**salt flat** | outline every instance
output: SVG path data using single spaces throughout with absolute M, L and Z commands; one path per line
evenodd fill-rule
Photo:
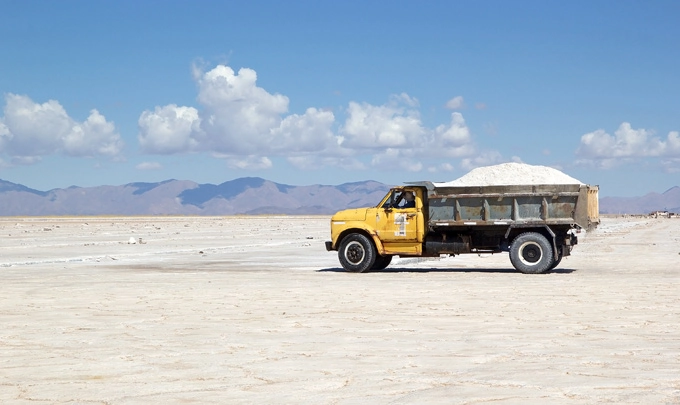
M 329 236 L 329 217 L 100 217 L 0 218 L 0 404 L 296 403 L 315 404 L 377 403 L 507 404 L 680 403 L 680 219 L 604 218 L 599 230 L 582 238 L 580 243 L 555 271 L 546 275 L 525 275 L 513 271 L 506 254 L 443 258 L 438 260 L 398 259 L 385 271 L 357 275 L 340 270 L 336 254 L 325 251 L 323 243 Z

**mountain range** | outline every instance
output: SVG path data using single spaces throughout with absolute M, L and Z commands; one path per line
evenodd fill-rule
M 680 213 L 680 187 L 675 186 L 660 194 L 653 192 L 637 197 L 606 197 L 600 198 L 600 214 L 647 214 L 654 211 L 667 211 L 676 213 Z
M 168 180 L 156 183 L 131 183 L 119 186 L 73 187 L 41 191 L 0 179 L 0 216 L 89 215 L 233 215 L 284 214 L 288 215 L 305 214 L 331 214 L 342 209 L 376 205 L 387 192 L 391 186 L 375 181 L 365 181 L 336 185 L 295 186 L 277 183 L 257 177 L 244 177 L 218 184 L 200 184 L 186 180 Z M 640 197 L 600 197 L 600 214 L 644 214 L 658 210 L 680 212 L 680 187 L 676 186 L 661 194 L 650 193 Z
M 89 215 L 226 215 L 243 214 L 247 215 L 268 214 L 330 214 L 342 209 L 356 207 L 376 205 L 389 190 L 389 186 L 375 181 L 366 181 L 330 186 L 326 185 L 294 186 L 276 183 L 258 177 L 246 177 L 225 182 L 218 185 L 197 183 L 184 180 L 168 180 L 156 183 L 131 183 L 119 186 L 73 187 L 43 191 L 35 190 L 22 185 L 0 180 L 0 216 Z

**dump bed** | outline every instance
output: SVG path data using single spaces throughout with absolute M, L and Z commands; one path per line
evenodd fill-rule
M 427 188 L 428 221 L 430 226 L 485 225 L 542 224 L 551 225 L 575 225 L 587 230 L 593 230 L 599 223 L 598 186 L 573 184 L 515 185 L 467 187 L 439 187 L 433 182 L 410 183 Z

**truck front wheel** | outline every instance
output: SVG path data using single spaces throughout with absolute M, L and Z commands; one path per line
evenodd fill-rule
M 549 242 L 543 235 L 533 232 L 528 232 L 519 235 L 512 243 L 509 253 L 511 264 L 519 271 L 526 274 L 540 274 L 550 270 L 554 262 L 552 248 Z
M 392 255 L 388 255 L 384 256 L 377 255 L 376 258 L 375 262 L 371 268 L 371 270 L 382 270 L 386 268 L 390 264 L 392 259 Z
M 355 233 L 347 236 L 342 240 L 338 253 L 340 263 L 345 270 L 352 272 L 363 272 L 372 268 L 376 260 L 376 251 L 371 240 L 362 234 Z

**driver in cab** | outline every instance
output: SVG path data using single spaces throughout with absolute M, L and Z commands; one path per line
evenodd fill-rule
M 402 195 L 400 200 L 399 200 L 397 204 L 397 208 L 405 209 L 408 208 L 415 208 L 416 206 L 415 201 L 415 197 L 412 191 L 405 191 Z

